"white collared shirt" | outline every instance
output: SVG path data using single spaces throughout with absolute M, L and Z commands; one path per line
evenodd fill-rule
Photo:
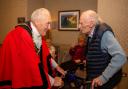
M 37 48 L 40 49 L 40 48 L 42 44 L 42 38 L 38 31 L 32 22 L 30 22 L 30 23 L 32 30 L 32 34 L 33 40 Z
M 33 40 L 37 48 L 40 49 L 40 48 L 42 44 L 42 38 L 37 29 L 31 21 L 30 23 L 32 30 L 32 34 Z M 59 65 L 55 62 L 55 60 L 51 58 L 52 66 L 54 68 L 55 68 Z M 53 78 L 48 74 L 50 81 L 51 86 L 53 86 L 54 82 L 54 78 Z
M 95 27 L 93 27 L 89 35 L 89 37 L 91 37 L 92 39 L 94 31 Z

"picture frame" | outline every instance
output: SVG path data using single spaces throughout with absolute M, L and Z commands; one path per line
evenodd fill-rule
M 58 29 L 61 31 L 79 31 L 78 27 L 79 23 L 80 11 L 81 10 L 69 10 L 65 11 L 59 11 L 58 14 Z

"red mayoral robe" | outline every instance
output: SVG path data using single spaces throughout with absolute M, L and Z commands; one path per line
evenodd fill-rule
M 9 89 L 13 88 L 15 89 L 25 87 L 29 87 L 27 88 L 34 86 L 43 86 L 43 82 L 41 76 L 38 64 L 40 63 L 40 58 L 36 52 L 34 46 L 34 44 L 32 38 L 28 32 L 23 28 L 19 26 L 18 26 L 9 33 L 6 37 L 4 41 L 1 49 L 0 60 L 0 89 Z M 43 68 L 46 75 L 46 78 L 48 82 L 48 88 L 46 89 L 50 89 L 50 83 L 48 75 L 48 71 L 47 62 L 46 60 L 49 53 L 48 49 L 44 40 L 42 41 L 43 47 L 42 45 L 43 53 L 43 59 L 42 57 Z

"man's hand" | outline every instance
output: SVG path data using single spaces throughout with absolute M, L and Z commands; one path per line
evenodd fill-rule
M 62 74 L 62 77 L 64 77 L 66 73 L 59 65 L 58 67 L 57 65 L 56 70 Z
M 53 86 L 58 87 L 60 87 L 64 85 L 64 83 L 60 77 L 56 77 L 54 78 L 54 82 Z
M 100 80 L 98 76 L 97 78 L 93 79 L 92 84 L 92 89 L 94 89 L 94 87 L 102 86 L 103 84 L 101 80 Z

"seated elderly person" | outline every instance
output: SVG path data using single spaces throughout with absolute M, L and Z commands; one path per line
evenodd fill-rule
M 74 71 L 74 73 L 79 65 L 81 69 L 85 67 L 83 65 L 86 61 L 86 57 L 84 55 L 86 45 L 85 44 L 85 40 L 84 36 L 80 35 L 78 38 L 78 43 L 74 45 L 76 46 L 73 46 L 69 49 L 69 53 L 71 57 L 71 60 L 68 61 L 61 64 L 62 68 L 64 68 L 66 70 Z
M 49 51 L 51 55 L 51 57 L 55 60 L 51 60 L 53 61 L 57 64 L 55 65 L 59 66 L 57 68 L 63 72 L 64 74 L 65 72 L 55 61 L 56 61 L 56 50 L 54 46 L 52 44 L 51 39 L 47 38 L 46 41 L 46 43 L 49 49 Z M 53 74 L 56 75 L 57 74 L 56 71 L 57 73 L 56 69 L 53 68 L 53 69 L 55 73 Z
M 71 55 L 72 59 L 72 61 L 76 62 L 74 63 L 79 63 L 84 61 L 86 58 L 84 55 L 85 47 L 85 40 L 83 36 L 79 36 L 78 39 L 78 44 L 77 44 L 74 46 L 70 48 L 69 53 Z
M 73 45 L 69 50 L 69 53 L 71 57 L 71 60 L 65 62 L 60 65 L 63 69 L 68 71 L 67 80 L 71 86 L 72 87 L 73 87 L 77 86 L 76 81 L 76 77 L 74 76 L 77 76 L 78 77 L 76 73 L 78 69 L 79 70 L 80 68 L 80 72 L 82 70 L 83 72 L 85 61 L 86 63 L 86 57 L 84 56 L 85 50 L 85 46 L 86 48 L 85 41 L 86 43 L 84 36 L 79 35 L 81 36 L 78 37 L 78 41 L 77 44 Z
M 51 55 L 53 59 L 56 59 L 57 55 L 56 54 L 56 50 L 52 43 L 50 38 L 47 38 L 46 41 L 48 47 Z

